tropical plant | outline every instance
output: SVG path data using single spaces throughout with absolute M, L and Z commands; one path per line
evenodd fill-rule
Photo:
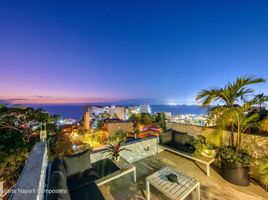
M 244 150 L 240 150 L 237 152 L 233 147 L 227 146 L 223 146 L 219 148 L 218 149 L 217 157 L 224 161 L 228 162 L 229 163 L 241 164 L 246 167 L 250 165 L 250 161 L 251 157 L 248 153 L 248 152 Z
M 47 142 L 48 150 L 48 158 L 49 160 L 53 160 L 56 155 L 56 145 L 57 139 L 55 135 L 51 136 L 48 136 Z
M 261 94 L 258 94 L 255 96 L 256 102 L 257 103 L 259 104 L 259 114 L 261 117 L 262 109 L 262 104 L 268 101 L 268 96 L 265 96 L 264 93 L 259 93 Z
M 117 132 L 111 134 L 108 138 L 108 143 L 113 143 L 119 140 L 123 142 L 126 142 L 127 138 L 127 133 L 122 130 L 118 130 Z
M 147 113 L 142 113 L 138 114 L 132 114 L 130 117 L 131 120 L 133 120 L 133 122 L 137 124 L 141 124 L 145 126 L 150 125 L 152 124 L 154 120 L 153 116 Z
M 9 154 L 1 152 L 0 153 L 1 157 L 0 166 L 0 181 L 1 179 L 5 181 L 7 185 L 11 186 L 10 187 L 14 185 L 19 177 L 20 174 L 22 170 L 26 160 L 28 156 L 28 149 L 24 148 L 26 149 L 22 149 L 12 152 L 14 153 Z
M 84 134 L 82 142 L 85 144 L 89 145 L 92 149 L 93 148 L 96 146 L 100 145 L 102 141 L 101 138 L 100 132 L 99 131 L 95 132 L 91 131 L 89 131 Z
M 74 151 L 72 148 L 73 143 L 70 141 L 69 137 L 65 136 L 60 138 L 58 137 L 56 142 L 55 145 L 55 152 L 57 157 L 61 158 L 66 155 L 71 155 L 75 152 Z
M 123 140 L 121 140 L 118 138 L 108 144 L 108 152 L 107 156 L 111 156 L 117 160 L 120 155 L 121 150 L 122 151 L 129 150 L 126 148 L 122 148 L 122 145 L 126 142 Z
M 5 132 L 16 132 L 14 131 L 21 133 L 23 136 L 23 141 L 28 142 L 33 133 L 33 131 L 37 131 L 40 130 L 40 125 L 44 123 L 45 123 L 47 124 L 47 128 L 49 128 L 48 132 L 55 132 L 56 130 L 56 122 L 58 118 L 58 116 L 54 115 L 53 116 L 49 114 L 41 109 L 36 109 L 25 107 L 7 107 L 2 105 L 0 108 L 0 130 L 2 133 Z
M 268 117 L 267 117 L 263 120 L 262 121 L 260 124 L 260 130 L 267 132 L 268 132 Z
M 165 113 L 161 112 L 155 114 L 153 115 L 154 121 L 153 119 L 154 124 L 155 124 L 161 128 L 162 128 L 163 131 L 167 130 L 166 129 L 166 118 Z
M 241 147 L 241 142 L 243 132 L 244 133 L 251 128 L 256 127 L 257 127 L 259 123 L 258 122 L 259 116 L 257 113 L 250 115 L 247 114 L 247 112 L 251 107 L 253 103 L 254 102 L 248 102 L 241 106 L 229 108 L 223 107 L 218 107 L 211 111 L 210 116 L 210 117 L 215 119 L 215 122 L 217 129 L 221 131 L 226 130 L 226 127 L 228 127 L 232 126 L 234 128 L 232 129 L 236 131 L 236 144 L 231 147 L 235 147 L 237 154 Z M 214 116 L 217 115 L 216 117 Z
M 198 155 L 203 155 L 201 154 L 205 151 L 203 150 L 212 150 L 213 148 L 214 147 L 210 144 L 208 144 L 205 137 L 201 135 L 199 135 L 198 134 L 197 139 L 194 140 L 191 144 L 195 149 L 195 154 Z
M 0 179 L 2 179 L 11 186 L 15 183 L 23 167 L 29 153 L 34 145 L 39 139 L 38 133 L 39 133 L 41 124 L 46 123 L 48 132 L 56 132 L 57 130 L 56 124 L 57 116 L 53 116 L 46 112 L 41 109 L 36 109 L 25 107 L 18 107 L 16 106 L 8 107 L 4 105 L 0 105 L 0 157 Z
M 246 96 L 254 92 L 255 91 L 251 88 L 246 87 L 252 84 L 261 83 L 265 82 L 265 79 L 261 78 L 257 78 L 254 76 L 250 75 L 246 75 L 246 76 L 239 77 L 232 83 L 230 82 L 222 88 L 214 87 L 210 87 L 209 89 L 201 90 L 198 94 L 196 98 L 196 100 L 201 102 L 204 106 L 208 106 L 212 103 L 221 103 L 229 109 L 234 108 L 236 103 L 238 105 L 239 101 L 244 102 L 246 101 Z M 230 142 L 231 146 L 234 146 L 234 132 L 232 124 L 230 124 L 231 126 L 231 133 Z
M 267 191 L 268 187 L 268 159 L 264 159 L 266 160 L 263 160 L 261 164 L 258 166 L 257 171 L 257 176 L 258 180 L 262 182 L 266 189 Z

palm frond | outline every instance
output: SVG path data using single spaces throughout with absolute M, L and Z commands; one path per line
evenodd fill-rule
M 252 75 L 246 75 L 244 76 L 238 77 L 232 84 L 232 86 L 237 88 L 241 88 L 243 87 L 251 84 L 262 83 L 266 82 L 266 80 L 262 78 L 256 78 L 256 76 Z
M 242 130 L 242 134 L 243 133 L 247 130 L 254 127 L 258 127 L 258 123 L 257 122 L 259 118 L 259 115 L 256 113 L 248 117 L 245 116 L 241 123 Z
M 260 129 L 263 131 L 268 132 L 268 117 L 265 118 L 265 119 L 261 121 L 260 125 Z
M 258 174 L 259 180 L 263 183 L 267 190 L 268 186 L 268 159 L 267 159 L 265 160 L 264 160 L 260 166 L 258 168 Z
M 221 89 L 214 87 L 210 87 L 209 89 L 201 90 L 196 97 L 196 100 L 199 101 L 205 106 L 209 105 L 211 102 L 220 98 L 220 93 L 222 89 Z

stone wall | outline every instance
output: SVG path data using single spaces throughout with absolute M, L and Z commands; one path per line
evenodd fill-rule
M 206 137 L 209 142 L 217 146 L 221 143 L 226 145 L 229 143 L 230 137 L 230 133 L 229 131 L 225 131 L 224 130 L 222 134 L 217 133 L 216 129 L 210 128 L 206 128 L 199 126 L 170 122 L 166 123 L 167 129 L 173 129 L 178 131 L 187 133 L 192 136 L 197 137 L 197 135 L 202 135 Z M 242 137 L 242 148 L 244 148 L 248 149 L 255 159 L 259 159 L 264 157 L 268 157 L 268 137 L 250 134 L 243 134 Z
M 122 157 L 126 160 L 131 163 L 142 159 L 157 153 L 158 149 L 158 139 L 155 137 L 151 137 L 153 138 L 148 138 L 134 142 L 130 144 L 125 145 L 124 147 L 128 149 L 130 151 L 122 151 L 121 153 L 121 157 Z M 105 148 L 104 150 L 102 150 L 91 153 L 91 162 L 95 162 L 104 158 L 107 154 L 103 153 L 105 152 Z

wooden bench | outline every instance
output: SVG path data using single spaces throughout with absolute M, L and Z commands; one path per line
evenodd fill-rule
M 195 161 L 203 164 L 206 165 L 206 175 L 209 176 L 210 176 L 210 164 L 214 162 L 215 160 L 215 158 L 206 158 L 202 156 L 197 156 L 190 153 L 185 152 L 169 147 L 159 144 L 158 144 L 160 148 L 161 148 L 165 150 L 170 151 L 179 155 Z

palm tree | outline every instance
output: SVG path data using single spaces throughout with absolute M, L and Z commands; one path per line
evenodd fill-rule
M 246 103 L 242 106 L 237 107 L 233 107 L 230 109 L 227 107 L 219 107 L 211 112 L 211 115 L 221 113 L 216 119 L 215 123 L 218 129 L 220 130 L 224 130 L 231 125 L 233 126 L 235 131 L 237 132 L 236 137 L 236 146 L 235 144 L 236 149 L 236 153 L 238 153 L 239 149 L 240 149 L 241 143 L 242 134 L 246 132 L 249 129 L 255 127 L 259 124 L 258 121 L 259 117 L 258 113 L 253 114 L 248 116 L 247 112 L 251 107 L 254 103 L 254 101 L 253 101 Z
M 259 105 L 259 115 L 261 115 L 261 108 L 263 103 L 268 101 L 268 96 L 265 96 L 264 93 L 259 93 L 261 94 L 257 94 L 255 97 L 256 100 Z
M 230 109 L 234 107 L 235 104 L 239 103 L 239 100 L 243 102 L 245 102 L 246 98 L 246 96 L 254 92 L 254 90 L 250 88 L 247 88 L 248 85 L 265 82 L 266 80 L 262 78 L 256 78 L 255 76 L 251 75 L 247 75 L 239 77 L 233 82 L 227 82 L 229 83 L 222 88 L 212 87 L 208 88 L 210 89 L 201 90 L 198 94 L 196 98 L 197 101 L 201 101 L 202 105 L 207 106 L 211 104 L 216 102 L 221 103 L 225 106 Z M 234 146 L 233 126 L 231 123 L 231 135 L 230 140 L 231 146 Z

